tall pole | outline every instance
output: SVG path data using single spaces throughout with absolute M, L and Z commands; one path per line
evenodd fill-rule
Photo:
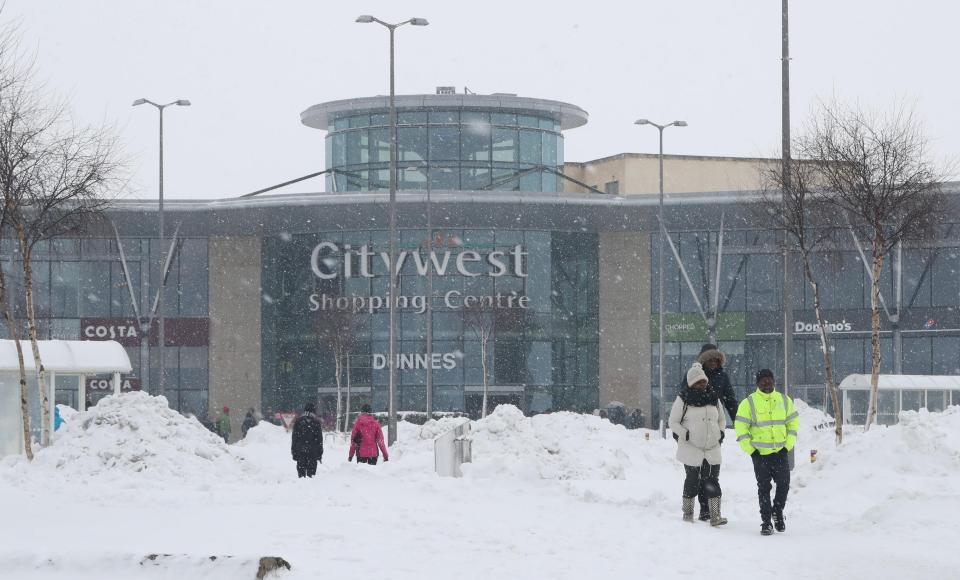
M 787 201 L 787 190 L 790 186 L 791 146 L 790 123 L 789 78 L 788 0 L 782 0 L 782 166 L 783 202 L 785 208 Z M 789 393 L 791 378 L 790 366 L 792 357 L 793 345 L 793 308 L 792 265 L 791 254 L 787 241 L 787 237 L 784 232 L 783 261 L 783 323 L 784 327 L 783 352 L 783 385 L 784 395 Z
M 390 74 L 389 121 L 390 142 L 389 161 L 389 269 L 389 349 L 388 367 L 389 373 L 388 394 L 389 398 L 388 411 L 388 444 L 392 445 L 397 439 L 397 418 L 396 359 L 396 284 L 397 280 L 396 261 L 396 140 L 397 134 L 395 100 L 394 63 L 395 58 L 394 39 L 396 26 L 388 26 L 390 37 Z
M 388 309 L 389 313 L 388 394 L 388 444 L 393 444 L 397 439 L 396 345 L 396 309 L 397 295 L 396 235 L 397 141 L 397 122 L 395 102 L 395 88 L 394 73 L 395 53 L 394 40 L 396 28 L 408 24 L 416 26 L 425 26 L 429 23 L 424 18 L 414 18 L 395 24 L 388 23 L 369 15 L 361 15 L 355 21 L 359 23 L 377 23 L 389 29 L 390 55 L 389 131 L 390 135 L 389 168 L 389 264 L 388 268 L 389 282 L 389 300 Z
M 191 106 L 190 100 L 182 99 L 161 105 L 147 99 L 141 98 L 133 102 L 133 106 L 148 104 L 154 106 L 159 112 L 159 228 L 158 236 L 159 240 L 159 276 L 157 302 L 158 330 L 158 345 L 159 371 L 158 384 L 154 390 L 157 396 L 165 395 L 165 360 L 164 356 L 165 342 L 165 325 L 163 292 L 164 288 L 165 268 L 165 257 L 167 253 L 164 249 L 165 236 L 164 215 L 164 169 L 163 160 L 164 156 L 163 135 L 163 113 L 165 108 L 172 105 L 183 106 Z
M 651 125 L 658 129 L 659 149 L 658 158 L 659 166 L 658 245 L 658 334 L 659 364 L 658 383 L 659 393 L 658 414 L 661 437 L 665 437 L 666 423 L 664 416 L 665 406 L 665 370 L 664 366 L 665 354 L 665 311 L 664 288 L 664 246 L 665 242 L 664 201 L 664 170 L 663 147 L 663 130 L 670 126 L 683 127 L 688 126 L 685 121 L 676 121 L 663 125 L 652 122 L 646 119 L 638 119 L 634 124 L 641 125 Z
M 664 363 L 665 359 L 665 347 L 664 278 L 664 183 L 663 178 L 664 174 L 663 167 L 663 127 L 658 126 L 659 140 L 659 194 L 658 217 L 659 224 L 658 233 L 658 337 L 659 374 L 658 379 L 659 387 L 659 406 L 658 414 L 661 437 L 665 438 L 666 423 L 664 419 L 665 375 Z
M 433 406 L 433 365 L 432 361 L 433 349 L 432 341 L 433 337 L 432 311 L 433 291 L 433 273 L 432 260 L 431 265 L 427 272 L 426 337 L 427 371 L 426 378 L 426 410 L 428 418 L 432 418 Z M 434 242 L 432 230 L 432 220 L 431 187 L 428 168 L 427 183 L 427 194 L 426 203 L 428 243 L 428 255 L 426 259 L 430 260 L 430 255 L 434 250 Z
M 158 309 L 159 341 L 158 345 L 159 371 L 159 382 L 157 390 L 157 396 L 165 396 L 165 324 L 163 295 L 164 291 L 164 269 L 166 253 L 164 249 L 165 228 L 164 224 L 163 155 L 163 118 L 164 106 L 159 106 L 159 231 L 159 282 Z

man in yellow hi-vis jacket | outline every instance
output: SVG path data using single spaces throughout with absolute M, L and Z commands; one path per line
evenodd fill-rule
M 757 373 L 756 382 L 758 388 L 740 403 L 734 422 L 738 441 L 742 449 L 751 456 L 758 487 L 759 502 L 762 521 L 761 530 L 762 535 L 772 535 L 774 526 L 778 532 L 785 532 L 784 510 L 790 483 L 790 473 L 787 454 L 795 445 L 799 426 L 799 415 L 791 399 L 774 390 L 774 374 L 768 369 L 762 369 Z M 771 480 L 776 483 L 776 491 L 772 506 L 770 501 Z

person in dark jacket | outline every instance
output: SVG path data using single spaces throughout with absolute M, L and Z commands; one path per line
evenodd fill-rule
M 706 375 L 711 389 L 717 393 L 721 404 L 728 414 L 729 418 L 725 425 L 732 425 L 739 403 L 734 389 L 727 373 L 724 369 L 726 362 L 725 356 L 715 344 L 708 343 L 702 345 L 700 354 L 696 362 L 701 364 Z M 708 521 L 710 517 L 708 502 L 708 498 L 701 494 L 697 498 L 700 506 L 698 519 L 702 521 Z M 688 388 L 686 377 L 679 388 L 681 392 Z M 709 465 L 704 462 L 703 469 L 709 469 Z
M 249 408 L 247 412 L 241 426 L 242 438 L 244 438 L 249 430 L 250 429 L 257 425 L 258 422 L 255 416 L 255 412 L 253 408 Z
M 314 403 L 307 403 L 304 407 L 304 411 L 294 422 L 291 448 L 292 458 L 296 461 L 298 477 L 313 477 L 316 473 L 318 462 L 322 462 L 323 448 L 323 434 L 320 419 L 315 415 L 316 407 Z

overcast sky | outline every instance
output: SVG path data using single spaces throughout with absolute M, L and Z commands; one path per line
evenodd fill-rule
M 566 133 L 566 161 L 584 161 L 624 152 L 656 152 L 656 130 L 631 124 L 639 116 L 662 122 L 684 118 L 691 126 L 667 131 L 666 152 L 696 155 L 763 156 L 780 153 L 780 2 L 776 0 L 555 1 L 551 2 L 418 0 L 414 1 L 259 0 L 7 0 L 2 18 L 20 23 L 26 47 L 35 52 L 39 77 L 71 102 L 75 117 L 85 123 L 114 125 L 130 161 L 131 196 L 151 198 L 157 193 L 157 112 L 152 108 L 130 106 L 140 96 L 159 102 L 188 98 L 194 105 L 165 112 L 165 195 L 170 198 L 230 198 L 322 169 L 324 132 L 301 125 L 298 114 L 316 102 L 388 93 L 388 33 L 383 27 L 353 23 L 364 12 L 392 22 L 415 16 L 430 20 L 426 28 L 405 27 L 397 32 L 397 94 L 432 93 L 437 85 L 467 86 L 476 93 L 507 92 L 574 103 L 590 113 L 588 125 Z M 954 41 L 960 6 L 941 0 L 846 2 L 835 0 L 793 1 L 791 8 L 791 75 L 793 127 L 799 127 L 816 98 L 835 95 L 878 106 L 909 98 L 925 122 L 938 157 L 953 159 L 960 155 L 960 115 Z M 322 190 L 322 178 L 287 188 L 287 192 Z

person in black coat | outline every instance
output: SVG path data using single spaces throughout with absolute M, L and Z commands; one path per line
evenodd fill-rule
M 729 419 L 725 424 L 732 425 L 735 418 L 739 402 L 729 377 L 724 368 L 726 361 L 725 356 L 715 344 L 706 343 L 702 346 L 697 361 L 701 364 L 706 375 L 710 386 L 718 395 L 722 405 L 729 415 Z M 698 496 L 700 506 L 699 519 L 704 522 L 710 519 L 707 498 L 702 494 Z M 685 377 L 680 387 L 681 393 L 688 387 Z
M 296 461 L 298 477 L 313 477 L 316 473 L 318 462 L 322 462 L 323 446 L 323 434 L 320 419 L 315 415 L 316 407 L 314 403 L 307 403 L 304 407 L 304 411 L 294 422 L 291 448 L 292 458 Z

